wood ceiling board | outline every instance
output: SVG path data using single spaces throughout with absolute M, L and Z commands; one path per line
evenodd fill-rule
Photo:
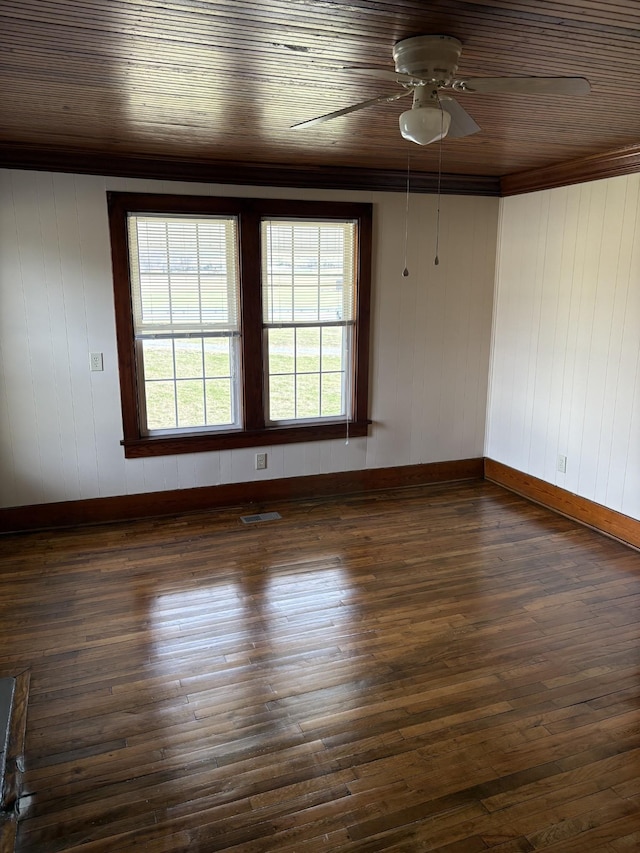
M 634 145 L 640 136 L 640 5 L 636 2 L 512 2 L 508 0 L 477 0 L 473 2 L 371 2 L 367 0 L 251 0 L 176 0 L 162 5 L 144 0 L 5 0 L 0 9 L 0 105 L 3 115 L 0 136 L 7 166 L 17 164 L 7 154 L 24 145 L 42 161 L 48 149 L 52 157 L 70 149 L 97 156 L 115 152 L 186 164 L 238 161 L 301 168 L 346 168 L 404 172 L 409 152 L 413 170 L 427 174 L 437 169 L 437 148 L 422 149 L 401 139 L 396 121 L 411 99 L 372 107 L 305 131 L 291 131 L 289 125 L 372 97 L 399 92 L 398 86 L 340 69 L 346 64 L 392 68 L 391 48 L 397 40 L 422 33 L 445 32 L 464 41 L 459 76 L 586 75 L 594 88 L 590 96 L 546 98 L 460 94 L 457 99 L 483 128 L 476 136 L 443 142 L 443 164 L 448 174 L 497 177 L 546 168 Z

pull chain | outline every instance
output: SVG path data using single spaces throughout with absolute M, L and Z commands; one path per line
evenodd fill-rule
M 441 133 L 439 141 L 438 177 L 437 186 L 437 204 L 436 227 L 435 252 L 434 265 L 439 265 L 439 255 L 438 257 L 439 247 L 440 217 L 441 187 L 442 163 L 442 150 L 444 127 L 444 112 L 439 97 L 438 102 L 440 107 L 441 117 Z
M 408 277 L 409 273 L 407 264 L 408 244 L 409 211 L 410 176 L 410 155 L 408 152 L 407 159 L 406 192 L 405 215 L 404 255 L 404 268 L 402 274 L 403 277 Z

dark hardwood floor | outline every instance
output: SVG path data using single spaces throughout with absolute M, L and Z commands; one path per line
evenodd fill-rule
M 640 554 L 488 483 L 479 481 L 338 499 L 273 505 L 283 520 L 243 527 L 235 510 L 0 538 L 0 675 L 31 671 L 24 773 L 16 847 L 17 853 L 103 853 L 209 851 L 308 853 L 319 851 L 389 851 L 617 853 L 640 850 Z

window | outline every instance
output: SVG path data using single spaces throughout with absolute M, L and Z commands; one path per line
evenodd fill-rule
M 367 403 L 371 234 L 371 205 L 361 204 L 109 193 L 109 202 L 125 455 L 131 457 L 364 435 L 368 432 Z
M 239 426 L 237 387 L 240 331 L 235 219 L 220 217 L 172 217 L 144 214 L 129 214 L 127 218 L 132 307 L 141 433 L 151 435 L 198 429 L 219 429 Z
M 265 334 L 268 367 L 266 372 L 267 402 L 266 418 L 269 423 L 336 418 L 343 420 L 351 416 L 351 381 L 350 358 L 355 320 L 354 222 L 318 222 L 294 220 L 263 220 L 261 231 L 262 265 L 262 317 Z

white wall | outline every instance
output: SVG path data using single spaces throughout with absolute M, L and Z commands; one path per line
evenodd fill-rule
M 404 260 L 404 198 L 402 194 L 283 190 L 142 181 L 0 169 L 0 507 L 273 478 L 483 456 L 498 201 L 494 199 L 443 197 L 441 212 L 440 266 L 433 266 L 435 197 L 412 196 L 408 280 L 401 276 Z M 319 442 L 268 447 L 269 467 L 265 472 L 253 471 L 254 448 L 126 461 L 119 443 L 122 436 L 105 193 L 108 189 L 373 201 L 375 221 L 370 408 L 374 422 L 368 438 Z M 90 351 L 103 351 L 105 371 L 99 374 L 88 371 Z
M 640 518 L 640 174 L 502 199 L 488 419 L 487 456 L 635 518 Z M 567 455 L 567 474 L 557 472 L 557 454 Z

